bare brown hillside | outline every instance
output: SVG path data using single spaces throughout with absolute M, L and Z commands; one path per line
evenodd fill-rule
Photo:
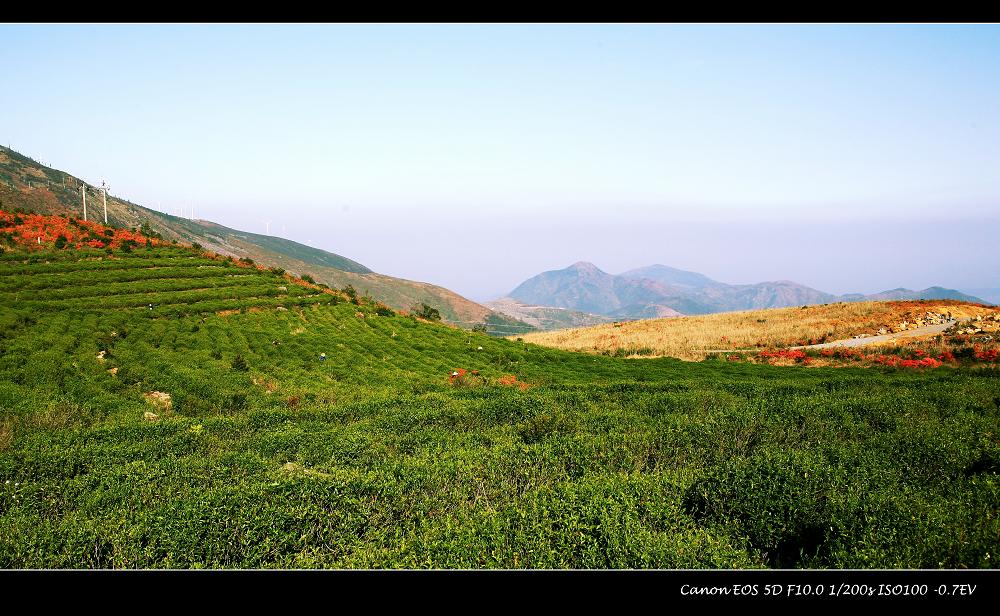
M 700 316 L 633 321 L 551 332 L 540 332 L 523 335 L 525 341 L 566 350 L 654 357 L 665 356 L 689 360 L 705 359 L 707 350 L 757 349 L 803 345 L 876 334 L 883 330 L 890 332 L 903 330 L 929 318 L 926 313 L 943 314 L 959 319 L 994 313 L 995 307 L 952 300 L 915 300 L 852 303 L 847 302 L 801 307 L 725 313 Z

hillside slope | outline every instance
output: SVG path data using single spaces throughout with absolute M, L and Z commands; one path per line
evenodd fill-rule
M 703 289 L 709 287 L 720 287 L 725 285 L 699 273 L 674 268 L 660 264 L 625 271 L 619 276 L 635 279 L 649 279 L 663 284 L 692 289 Z
M 904 331 L 916 323 L 921 323 L 927 313 L 947 314 L 960 319 L 994 314 L 994 309 L 984 304 L 945 299 L 941 300 L 846 302 L 790 308 L 777 308 L 675 318 L 643 320 L 523 335 L 525 341 L 567 350 L 627 356 L 657 357 L 662 356 L 698 361 L 706 358 L 706 351 L 763 349 L 815 344 L 851 338 L 855 336 Z
M 950 299 L 965 302 L 984 303 L 983 299 L 953 289 L 949 289 L 937 286 L 933 286 L 919 291 L 900 288 L 862 296 L 860 301 L 874 301 L 893 300 L 897 301 L 914 300 L 935 300 Z
M 499 313 L 509 315 L 514 318 L 542 330 L 551 330 L 578 327 L 603 323 L 614 320 L 610 317 L 602 316 L 569 309 L 546 306 L 535 306 L 524 303 L 509 297 L 485 302 L 486 306 Z
M 440 286 L 377 274 L 365 266 L 345 257 L 285 239 L 236 230 L 209 221 L 193 220 L 159 212 L 109 195 L 107 201 L 109 224 L 132 229 L 147 225 L 166 239 L 186 243 L 197 243 L 211 251 L 240 258 L 246 257 L 268 265 L 281 267 L 297 275 L 308 274 L 320 282 L 337 287 L 351 285 L 360 292 L 379 299 L 398 310 L 408 310 L 416 304 L 425 303 L 439 310 L 445 320 L 470 328 L 477 323 L 493 324 L 498 323 L 524 325 Z M 0 146 L 0 210 L 22 210 L 46 214 L 66 214 L 77 217 L 83 216 L 80 188 L 83 182 L 67 173 L 47 167 L 8 148 Z M 102 220 L 100 192 L 89 186 L 87 199 L 89 220 Z

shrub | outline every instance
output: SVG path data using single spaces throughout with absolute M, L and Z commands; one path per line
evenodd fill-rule
M 736 457 L 694 482 L 684 494 L 682 504 L 686 512 L 698 521 L 719 523 L 735 529 L 748 538 L 752 546 L 763 553 L 771 566 L 785 568 L 807 565 L 812 558 L 825 556 L 829 548 L 828 541 L 836 531 L 830 498 L 836 489 L 828 466 L 804 453 L 768 451 L 749 459 Z
M 573 433 L 577 428 L 577 423 L 574 417 L 559 409 L 547 409 L 539 412 L 534 416 L 518 424 L 517 430 L 523 441 L 528 444 L 538 443 L 551 435 Z
M 247 409 L 247 398 L 245 394 L 241 393 L 237 393 L 229 396 L 226 400 L 224 406 L 224 410 L 229 411 L 239 411 Z
M 185 416 L 192 417 L 207 415 L 211 414 L 216 410 L 211 403 L 202 396 L 184 392 L 178 392 L 173 398 L 173 405 L 176 412 Z
M 970 360 L 975 359 L 976 351 L 973 347 L 969 346 L 964 346 L 954 350 L 953 355 L 955 359 L 962 360 Z
M 307 274 L 302 274 L 300 278 L 302 280 L 311 284 L 315 284 L 315 280 L 311 275 Z
M 248 364 L 241 354 L 237 354 L 233 359 L 231 363 L 231 369 L 238 371 L 246 371 L 250 368 Z
M 480 386 L 484 384 L 485 380 L 479 375 L 478 370 L 474 370 L 470 372 L 460 368 L 453 371 L 449 377 L 449 384 L 454 387 L 465 388 Z
M 411 309 L 411 314 L 420 318 L 431 321 L 439 321 L 442 319 L 439 311 L 425 303 L 421 303 Z
M 162 239 L 162 235 L 156 232 L 149 226 L 148 222 L 143 222 L 139 230 L 140 234 L 148 238 Z

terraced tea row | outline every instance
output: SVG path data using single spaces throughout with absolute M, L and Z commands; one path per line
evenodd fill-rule
M 293 282 L 276 272 L 238 265 L 233 262 L 193 255 L 191 249 L 158 247 L 129 254 L 99 255 L 77 250 L 78 260 L 66 258 L 66 253 L 55 253 L 56 259 L 42 259 L 38 256 L 3 255 L 6 259 L 0 266 L 0 303 L 19 310 L 38 311 L 52 310 L 91 311 L 149 308 L 150 303 L 157 314 L 195 313 L 296 306 L 337 301 L 338 297 Z
M 133 282 L 149 280 L 188 279 L 202 279 L 258 275 L 256 272 L 250 273 L 245 269 L 203 266 L 147 268 L 133 270 L 121 269 L 93 270 L 75 270 L 59 273 L 36 274 L 29 276 L 14 274 L 0 277 L 0 291 L 12 291 L 32 289 L 56 289 L 69 286 L 86 285 L 94 286 L 124 282 Z
M 78 298 L 89 298 L 147 293 L 190 291 L 216 289 L 232 289 L 262 285 L 260 277 L 248 275 L 229 275 L 227 276 L 207 276 L 146 279 L 142 280 L 99 284 L 84 282 L 84 286 L 76 285 L 50 286 L 39 288 L 23 288 L 12 291 L 0 290 L 0 302 L 20 300 L 51 301 Z

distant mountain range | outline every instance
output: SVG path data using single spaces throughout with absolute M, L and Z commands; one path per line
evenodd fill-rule
M 1000 288 L 976 288 L 972 289 L 963 289 L 963 292 L 978 297 L 980 297 L 995 305 L 1000 305 Z
M 382 275 L 349 258 L 282 238 L 236 230 L 205 220 L 194 220 L 162 213 L 108 194 L 107 205 L 109 222 L 115 226 L 137 228 L 145 224 L 168 240 L 200 244 L 207 250 L 240 258 L 247 257 L 266 265 L 281 267 L 296 275 L 309 274 L 317 281 L 336 288 L 352 285 L 359 293 L 369 295 L 398 310 L 407 310 L 419 303 L 426 303 L 439 310 L 444 320 L 470 328 L 477 323 L 504 330 L 508 327 L 529 330 L 533 328 L 439 286 Z M 65 172 L 50 168 L 6 147 L 0 146 L 0 210 L 19 210 L 56 215 L 83 216 L 80 187 L 83 181 Z M 91 219 L 100 220 L 103 216 L 100 197 L 94 188 L 88 189 L 88 212 Z
M 836 295 L 817 290 L 791 281 L 774 281 L 743 285 L 731 285 L 713 280 L 701 274 L 660 265 L 639 268 L 615 275 L 602 271 L 592 263 L 578 262 L 564 269 L 544 272 L 525 281 L 503 298 L 489 304 L 502 312 L 504 304 L 514 301 L 541 307 L 550 307 L 573 310 L 616 319 L 637 319 L 783 307 L 849 301 L 933 299 L 952 299 L 986 304 L 982 299 L 951 289 L 932 287 L 919 291 L 900 288 L 869 295 L 860 294 Z

